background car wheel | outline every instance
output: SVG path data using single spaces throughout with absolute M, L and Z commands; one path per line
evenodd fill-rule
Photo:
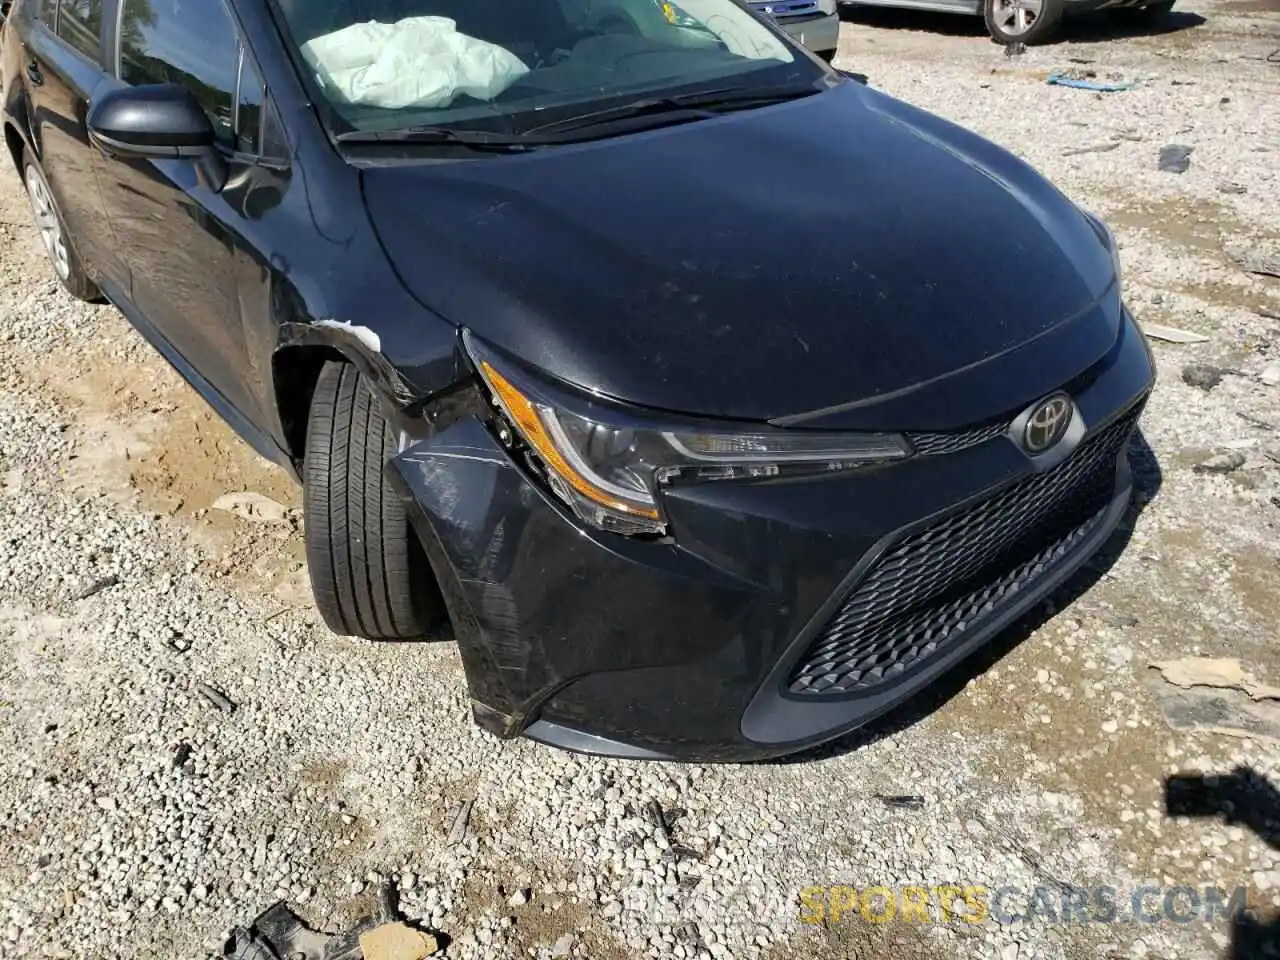
M 830 49 L 832 50 L 819 51 L 816 55 L 821 59 L 828 63 L 832 63 L 837 55 L 837 49 Z
M 1175 0 L 1161 0 L 1161 2 L 1152 3 L 1145 6 L 1120 8 L 1111 11 L 1113 17 L 1118 21 L 1126 23 L 1145 23 L 1162 19 L 1172 11 Z
M 983 10 L 986 27 L 994 42 L 1006 45 L 1017 43 L 1031 44 L 1043 41 L 1052 33 L 1063 15 L 1062 0 L 983 0 Z
M 395 452 L 390 431 L 370 387 L 351 364 L 330 361 L 323 367 L 312 399 L 304 457 L 303 486 L 307 560 L 315 602 L 327 625 L 336 633 L 378 640 L 422 639 L 439 616 L 444 607 L 426 559 L 401 502 L 384 477 L 383 464 Z
M 74 297 L 89 302 L 101 300 L 103 294 L 87 275 L 71 244 L 64 224 L 46 180 L 36 160 L 28 151 L 23 151 L 23 178 L 40 236 L 56 275 L 66 290 Z

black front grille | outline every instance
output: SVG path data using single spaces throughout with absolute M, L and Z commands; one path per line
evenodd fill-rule
M 1063 464 L 1010 485 L 995 495 L 903 538 L 881 554 L 814 642 L 791 675 L 790 690 L 794 694 L 835 695 L 865 690 L 893 679 L 959 640 L 1084 541 L 1101 521 L 1114 491 L 1117 456 L 1124 450 L 1140 412 L 1138 407 L 1085 441 Z
M 989 441 L 1007 433 L 1010 426 L 1010 421 L 1002 421 L 975 428 L 951 432 L 909 432 L 907 437 L 916 453 L 922 455 L 939 455 L 957 452 Z

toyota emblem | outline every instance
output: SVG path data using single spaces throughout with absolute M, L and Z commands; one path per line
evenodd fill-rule
M 1064 394 L 1056 394 L 1039 403 L 1031 412 L 1026 422 L 1023 432 L 1023 445 L 1027 452 L 1033 455 L 1043 453 L 1063 439 L 1071 423 L 1074 411 L 1072 401 Z

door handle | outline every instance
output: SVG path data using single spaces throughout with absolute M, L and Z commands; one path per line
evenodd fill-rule
M 28 63 L 26 70 L 26 74 L 31 83 L 38 86 L 43 84 L 44 77 L 37 61 L 33 60 Z

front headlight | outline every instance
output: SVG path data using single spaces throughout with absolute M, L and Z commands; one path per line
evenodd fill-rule
M 660 488 L 676 482 L 775 476 L 790 472 L 840 470 L 907 457 L 910 448 L 901 437 L 883 434 L 838 434 L 667 418 L 665 422 L 654 422 L 621 406 L 543 381 L 500 357 L 467 331 L 463 340 L 501 416 L 498 435 L 508 444 L 527 448 L 532 465 L 544 476 L 549 486 L 581 519 L 601 529 L 624 534 L 662 534 L 666 528 L 660 500 Z

